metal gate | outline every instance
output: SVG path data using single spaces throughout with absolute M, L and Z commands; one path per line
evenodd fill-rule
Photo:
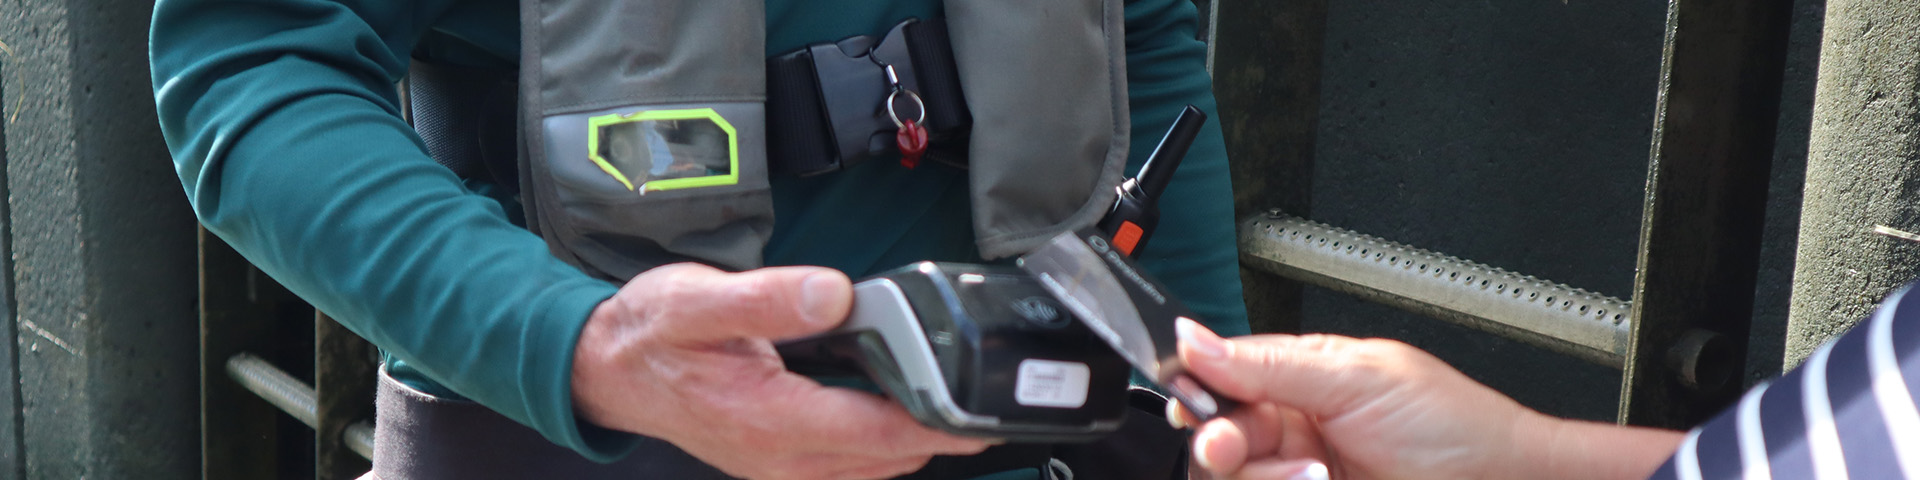
M 1236 211 L 1241 215 L 1240 244 L 1249 308 L 1256 319 L 1281 319 L 1268 329 L 1296 329 L 1300 291 L 1290 281 L 1325 287 L 1493 333 L 1622 370 L 1618 421 L 1641 425 L 1688 427 L 1737 399 L 1744 368 L 1792 1 L 1671 0 L 1667 8 L 1663 61 L 1631 302 L 1305 220 L 1288 213 L 1307 211 L 1326 2 L 1221 2 L 1216 69 L 1257 68 L 1283 71 L 1284 78 L 1258 85 L 1224 84 L 1215 75 L 1235 168 Z

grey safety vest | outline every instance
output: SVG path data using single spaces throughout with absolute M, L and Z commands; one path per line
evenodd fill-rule
M 762 0 L 521 0 L 522 54 L 517 82 L 503 82 L 490 72 L 416 64 L 409 84 L 411 117 L 433 156 L 457 172 L 518 188 L 530 228 L 545 238 L 552 253 L 594 275 L 622 281 L 657 265 L 690 260 L 735 270 L 757 268 L 774 223 L 767 164 L 767 61 Z M 1019 255 L 1060 232 L 1094 225 L 1113 203 L 1126 161 L 1129 131 L 1122 0 L 944 0 L 944 26 L 972 126 L 966 145 L 976 242 L 983 258 Z M 725 478 L 667 443 L 650 439 L 617 465 L 593 465 L 483 406 L 405 393 L 390 380 L 381 384 L 380 434 L 406 447 L 379 449 L 374 471 L 382 478 L 517 478 L 558 475 L 573 478 Z M 945 479 L 1026 466 L 1071 466 L 1080 478 L 1184 478 L 1185 436 L 1152 419 L 1164 404 L 1157 400 L 1133 406 L 1135 419 L 1110 438 L 1089 444 L 1003 446 L 977 457 L 941 458 L 910 478 Z M 471 102 L 466 99 L 503 97 L 517 87 L 519 121 L 493 121 L 511 102 Z M 507 158 L 518 123 L 518 171 Z
M 523 0 L 520 87 L 521 199 L 527 206 L 529 227 L 546 239 L 553 254 L 594 274 L 624 280 L 654 266 L 692 260 L 734 270 L 757 269 L 774 224 L 767 165 L 765 14 L 760 0 Z M 955 62 L 974 124 L 967 145 L 974 228 L 980 255 L 990 259 L 1019 255 L 1059 232 L 1093 225 L 1111 207 L 1127 156 L 1129 129 L 1122 2 L 1118 0 L 945 0 L 944 12 Z

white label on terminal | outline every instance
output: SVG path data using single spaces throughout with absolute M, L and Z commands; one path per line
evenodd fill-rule
M 1084 405 L 1089 389 L 1090 371 L 1087 365 L 1082 363 L 1035 359 L 1026 359 L 1019 365 L 1015 389 L 1016 402 L 1024 406 L 1059 408 L 1078 408 Z

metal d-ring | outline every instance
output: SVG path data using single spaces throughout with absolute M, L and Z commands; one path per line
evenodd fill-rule
M 901 93 L 905 93 L 916 105 L 919 112 L 919 117 L 913 122 L 917 124 L 924 124 L 926 114 L 924 103 L 916 93 L 910 90 L 902 89 L 896 89 L 887 97 L 887 106 L 889 117 L 896 126 L 896 128 L 904 129 L 905 125 L 896 112 L 894 105 L 896 99 Z
M 890 119 L 895 124 L 897 129 L 905 129 L 905 124 L 897 113 L 895 106 L 896 101 L 900 94 L 905 93 L 917 106 L 918 116 L 914 123 L 923 125 L 926 117 L 926 107 L 921 97 L 915 92 L 905 88 L 900 82 L 895 68 L 891 65 L 883 65 L 888 80 L 893 89 L 886 99 L 886 106 Z

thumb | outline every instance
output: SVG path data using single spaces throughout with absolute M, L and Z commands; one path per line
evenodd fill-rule
M 1275 458 L 1248 462 L 1236 474 L 1234 478 L 1251 479 L 1314 480 L 1330 480 L 1331 476 L 1327 465 L 1317 460 L 1311 459 L 1284 459 Z
M 1338 416 L 1386 393 L 1400 381 L 1397 376 L 1406 370 L 1396 359 L 1412 354 L 1424 354 L 1416 349 L 1392 342 L 1325 335 L 1269 335 L 1231 340 L 1224 339 L 1196 323 L 1183 319 L 1176 327 L 1180 337 L 1179 353 L 1192 375 L 1205 384 L 1228 396 L 1250 402 L 1272 402 L 1298 409 L 1311 416 Z M 1394 346 L 1404 347 L 1405 351 L 1395 350 Z
M 851 307 L 852 293 L 849 278 L 839 271 L 821 267 L 777 267 L 730 273 L 698 265 L 664 267 L 644 273 L 642 278 L 658 272 L 662 275 L 641 286 L 641 277 L 628 286 L 641 288 L 645 298 L 637 309 L 648 314 L 649 320 L 670 331 L 667 336 L 680 340 L 699 342 L 726 341 L 745 337 L 775 339 L 797 337 L 828 330 L 845 320 Z

